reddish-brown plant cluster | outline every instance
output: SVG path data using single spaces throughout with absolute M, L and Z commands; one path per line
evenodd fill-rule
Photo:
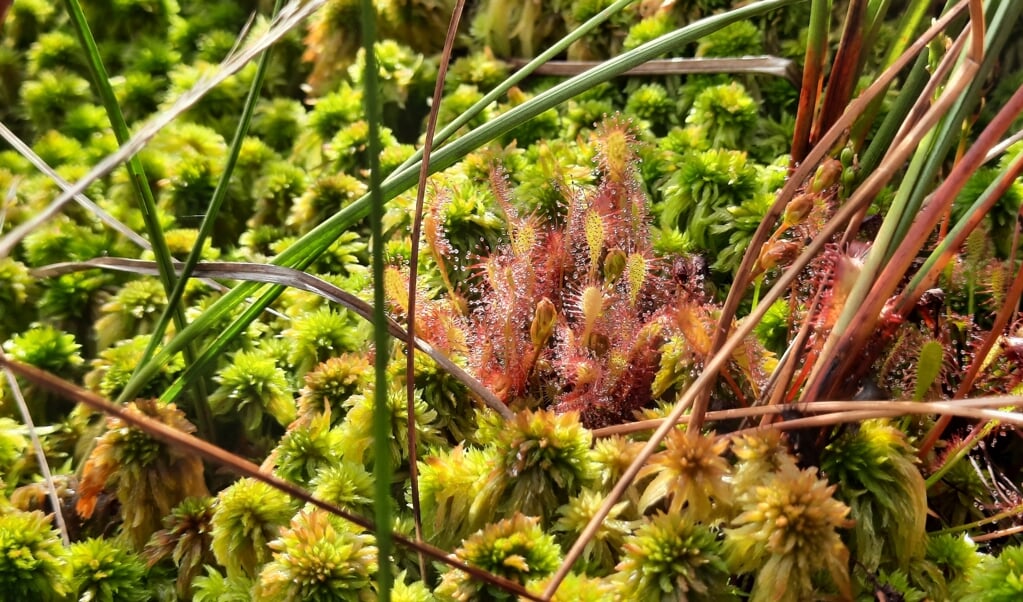
M 652 400 L 651 385 L 658 370 L 661 345 L 679 326 L 671 308 L 680 306 L 683 299 L 703 299 L 701 277 L 654 256 L 650 238 L 647 197 L 640 186 L 633 149 L 636 144 L 626 120 L 611 117 L 595 130 L 593 143 L 597 151 L 599 181 L 595 187 L 566 191 L 567 204 L 562 219 L 547 224 L 534 215 L 522 215 L 515 209 L 506 181 L 499 170 L 492 175 L 492 187 L 507 220 L 510 241 L 478 263 L 469 330 L 470 364 L 478 378 L 512 407 L 552 407 L 558 411 L 579 411 L 586 426 L 595 427 L 626 421 Z M 677 280 L 671 276 L 681 270 L 688 276 Z

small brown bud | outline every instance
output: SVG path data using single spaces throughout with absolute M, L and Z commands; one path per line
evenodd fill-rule
M 810 193 L 802 193 L 793 198 L 786 206 L 782 221 L 788 226 L 793 226 L 802 222 L 814 207 L 815 195 Z
M 761 272 L 765 272 L 779 265 L 786 265 L 794 259 L 802 247 L 800 243 L 794 241 L 782 240 L 778 241 L 765 243 L 757 262 Z
M 825 160 L 817 169 L 812 181 L 810 188 L 812 192 L 819 193 L 838 182 L 840 176 L 843 170 L 843 164 L 838 160 L 830 158 Z
M 557 316 L 557 311 L 554 305 L 548 298 L 544 297 L 538 302 L 534 312 L 534 317 L 530 326 L 530 333 L 531 343 L 537 348 L 543 347 L 553 333 L 555 327 Z

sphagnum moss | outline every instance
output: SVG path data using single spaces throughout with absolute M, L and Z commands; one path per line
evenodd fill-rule
M 751 599 L 756 601 L 779 600 L 796 602 L 813 596 L 816 589 L 812 578 L 818 572 L 827 573 L 840 596 L 851 597 L 849 570 L 849 551 L 840 536 L 839 529 L 847 529 L 854 524 L 848 518 L 849 508 L 831 496 L 836 487 L 819 478 L 815 469 L 800 470 L 793 464 L 786 463 L 760 486 L 755 487 L 755 494 L 746 500 L 741 513 L 731 521 L 732 527 L 725 530 L 725 539 L 730 562 L 740 573 L 755 572 L 756 578 Z
M 666 449 L 654 456 L 639 474 L 638 479 L 654 476 L 647 484 L 639 504 L 644 511 L 665 498 L 669 500 L 668 513 L 674 515 L 684 512 L 690 520 L 711 525 L 715 520 L 729 516 L 733 495 L 730 485 L 731 469 L 723 454 L 729 445 L 727 439 L 718 439 L 712 434 L 706 436 L 675 429 L 666 439 Z
M 633 596 L 638 600 L 663 601 L 738 600 L 729 583 L 729 567 L 726 563 L 721 541 L 709 527 L 699 523 L 692 523 L 680 513 L 659 513 L 645 520 L 623 546 L 624 556 L 611 580 L 615 587 L 616 594 L 622 598 Z
M 152 534 L 160 528 L 163 519 L 175 506 L 186 498 L 207 495 L 203 464 L 199 458 L 153 438 L 119 418 L 110 418 L 107 422 L 107 431 L 97 442 L 84 466 L 79 499 L 75 508 L 82 517 L 88 518 L 94 510 L 98 496 L 108 484 L 115 486 L 124 519 L 122 534 L 131 550 L 141 551 Z M 133 401 L 126 408 L 126 412 L 153 419 L 184 433 L 194 432 L 195 428 L 174 404 L 164 404 L 154 399 Z
M 320 509 L 300 512 L 269 546 L 274 552 L 272 560 L 263 567 L 254 594 L 254 599 L 259 601 L 292 602 L 306 601 L 323 602 L 334 600 L 368 601 L 376 599 L 372 589 L 372 580 L 377 568 L 375 540 L 370 534 L 353 532 L 338 519 Z
M 466 539 L 454 554 L 464 561 L 493 573 L 520 583 L 545 577 L 556 569 L 560 561 L 561 551 L 553 537 L 543 532 L 536 517 L 528 517 L 517 513 L 510 518 L 491 524 Z M 441 600 L 467 601 L 477 599 L 489 600 L 506 598 L 507 594 L 494 586 L 481 584 L 457 568 L 444 573 L 441 583 L 434 593 Z
M 72 574 L 70 583 L 75 596 L 80 600 L 143 602 L 150 599 L 152 594 L 146 582 L 147 567 L 138 555 L 120 547 L 113 541 L 102 539 L 89 539 L 72 545 L 69 552 Z
M 242 479 L 218 493 L 216 509 L 212 518 L 213 532 L 212 549 L 217 562 L 226 569 L 227 577 L 255 578 L 263 564 L 270 560 L 271 554 L 268 544 L 277 537 L 279 530 L 287 524 L 296 511 L 296 504 L 285 494 L 262 482 L 249 479 Z
M 212 549 L 212 518 L 215 510 L 213 498 L 203 497 L 186 498 L 173 509 L 163 522 L 163 529 L 155 532 L 147 544 L 143 554 L 149 567 L 168 559 L 174 564 L 178 572 L 175 585 L 177 595 L 184 600 L 192 595 L 194 581 L 202 572 L 203 566 L 212 564 L 214 560 Z
M 30 512 L 9 511 L 0 516 L 0 585 L 5 594 L 15 599 L 50 601 L 62 600 L 69 591 L 68 583 L 69 569 L 66 559 L 67 551 L 62 545 L 60 537 L 50 524 L 50 519 L 40 511 Z

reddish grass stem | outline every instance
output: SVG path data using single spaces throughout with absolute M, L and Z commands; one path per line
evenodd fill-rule
M 417 541 L 423 541 L 420 499 L 419 495 L 416 444 L 416 424 L 414 403 L 415 393 L 415 344 L 416 328 L 415 321 L 419 249 L 426 182 L 429 174 L 430 160 L 446 76 L 457 31 L 464 8 L 465 0 L 457 0 L 451 16 L 439 64 L 425 136 L 417 190 L 411 237 L 411 249 L 409 271 L 406 360 L 406 381 L 407 431 L 409 443 L 409 463 L 410 493 Z M 425 557 L 419 553 L 419 565 L 422 580 L 427 578 Z
M 847 335 L 835 346 L 831 365 L 819 371 L 817 380 L 808 386 L 805 399 L 832 397 L 840 382 L 857 366 L 869 365 L 862 355 L 869 339 L 875 335 L 874 329 L 882 310 L 914 259 L 939 222 L 947 204 L 951 203 L 970 177 L 983 162 L 989 148 L 994 145 L 1023 110 L 1023 87 L 1021 87 L 999 112 L 948 177 L 933 194 L 930 202 L 922 209 L 899 247 L 893 254 L 845 331 Z
M 967 7 L 968 0 L 961 0 L 923 34 L 868 87 L 858 98 L 851 102 L 832 128 L 826 133 L 792 174 L 765 216 L 750 242 L 733 282 L 714 333 L 710 355 L 720 349 L 727 337 L 730 327 L 751 279 L 752 269 L 759 256 L 760 250 L 788 202 L 792 199 L 799 188 L 831 148 L 844 134 L 845 130 L 876 97 L 883 93 L 895 78 L 933 38 L 946 29 Z M 693 427 L 698 429 L 702 423 L 702 416 L 706 411 L 708 397 L 704 394 L 697 398 L 692 409 Z
M 1017 273 L 997 314 L 991 329 L 979 346 L 973 351 L 973 359 L 952 399 L 964 399 L 971 389 L 991 350 L 1015 313 L 1019 301 L 1023 293 L 1023 268 Z M 919 458 L 925 458 L 950 423 L 950 417 L 943 416 L 932 427 L 919 446 L 918 453 Z M 1003 176 L 996 191 L 991 195 L 992 203 L 1010 186 L 1023 168 L 1023 155 L 1019 155 L 1010 168 Z M 904 313 L 911 302 L 919 297 L 927 283 L 925 282 L 915 290 L 909 292 L 898 306 L 900 311 Z M 973 223 L 970 227 L 963 229 L 948 248 L 953 251 L 961 245 L 962 241 L 977 224 Z M 978 223 L 987 211 L 974 211 L 970 218 Z M 930 271 L 935 274 L 941 273 L 943 265 L 951 258 L 947 257 Z

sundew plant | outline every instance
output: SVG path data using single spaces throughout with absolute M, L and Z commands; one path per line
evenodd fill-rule
M 0 591 L 28 600 L 754 600 L 1016 600 L 1023 596 L 1023 510 L 1021 261 L 1023 4 L 1014 0 L 668 0 L 508 0 L 98 1 L 0 1 Z

